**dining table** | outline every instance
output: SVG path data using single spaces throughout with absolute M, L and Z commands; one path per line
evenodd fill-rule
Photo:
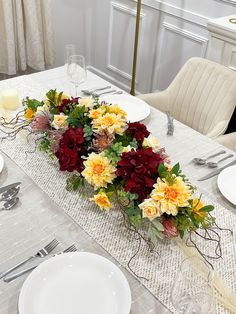
M 132 294 L 131 314 L 158 314 L 177 313 L 171 301 L 171 289 L 181 263 L 185 257 L 178 246 L 170 241 L 158 244 L 157 254 L 150 252 L 144 244 L 131 264 L 132 272 L 128 266 L 128 262 L 137 248 L 137 244 L 133 238 L 128 236 L 128 232 L 122 224 L 119 214 L 115 211 L 106 213 L 99 210 L 77 192 L 68 192 L 65 188 L 65 184 L 68 174 L 59 170 L 57 162 L 49 158 L 43 153 L 35 149 L 34 144 L 22 131 L 14 140 L 1 140 L 0 145 L 0 153 L 4 159 L 4 167 L 0 177 L 0 187 L 15 182 L 20 181 L 19 203 L 11 210 L 0 211 L 0 273 L 34 253 L 53 238 L 57 239 L 60 243 L 57 250 L 61 250 L 74 243 L 79 251 L 96 253 L 107 258 L 121 269 L 128 281 Z M 148 130 L 158 138 L 171 160 L 172 164 L 179 162 L 183 171 L 192 183 L 207 202 L 215 206 L 214 214 L 218 223 L 222 228 L 235 229 L 236 221 L 236 206 L 229 202 L 221 193 L 218 188 L 216 176 L 204 181 L 197 181 L 203 176 L 213 171 L 210 167 L 196 165 L 192 159 L 196 157 L 203 157 L 217 152 L 223 149 L 228 153 L 234 155 L 232 159 L 236 158 L 236 153 L 220 145 L 216 141 L 205 136 L 178 121 L 174 120 L 174 136 L 167 135 L 167 121 L 166 114 L 151 106 L 150 115 L 142 121 L 147 126 Z M 55 88 L 68 94 L 73 94 L 73 87 L 67 77 L 65 67 L 63 66 L 44 71 L 0 81 L 0 91 L 9 88 L 17 90 L 21 99 L 28 97 L 39 99 L 44 99 L 46 91 Z M 225 281 L 232 291 L 236 294 L 236 236 L 222 231 L 221 241 L 222 251 L 222 259 L 213 261 L 215 269 Z M 0 280 L 0 314 L 18 314 L 18 299 L 21 288 L 29 273 L 9 283 Z M 87 71 L 87 80 L 79 86 L 79 95 L 84 96 L 81 90 L 99 87 L 110 86 L 126 94 L 126 92 L 94 73 Z M 232 313 L 219 304 L 216 304 L 215 313 Z M 220 166 L 226 165 L 231 160 L 224 160 Z

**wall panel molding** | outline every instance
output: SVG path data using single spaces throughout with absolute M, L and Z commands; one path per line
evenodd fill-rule
M 112 37 L 113 32 L 113 28 L 114 18 L 115 11 L 119 11 L 131 16 L 136 19 L 136 10 L 130 8 L 120 3 L 116 2 L 111 2 L 110 12 L 109 33 L 108 43 L 107 56 L 107 63 L 106 68 L 109 70 L 130 81 L 132 80 L 132 75 L 118 68 L 117 66 L 113 65 L 111 61 L 112 49 L 113 40 L 116 39 Z M 139 50 L 143 51 L 142 50 L 142 44 L 144 41 L 144 35 L 143 28 L 145 27 L 144 22 L 145 14 L 141 12 L 140 21 L 140 43 Z M 139 72 L 138 74 L 137 72 L 137 76 L 136 85 L 138 82 Z M 134 38 L 131 39 L 134 40 Z

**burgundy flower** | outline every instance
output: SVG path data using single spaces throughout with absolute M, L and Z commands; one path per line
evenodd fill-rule
M 133 122 L 135 123 L 129 123 L 127 128 L 126 133 L 136 139 L 139 144 L 143 144 L 142 143 L 144 139 L 145 138 L 149 136 L 150 132 L 149 132 L 144 124 L 137 122 Z
M 70 99 L 63 99 L 60 106 L 58 106 L 58 111 L 60 112 L 64 112 L 64 111 L 69 105 L 74 104 L 78 104 L 79 102 L 79 98 L 72 98 Z
M 122 154 L 121 159 L 118 163 L 118 168 L 116 172 L 116 175 L 124 180 L 124 184 L 125 190 L 138 195 L 139 201 L 143 201 L 151 192 L 156 181 L 158 176 L 158 170 L 159 164 L 164 162 L 164 159 L 157 153 L 153 152 L 152 148 L 148 148 L 146 149 L 142 148 L 135 151 L 133 148 L 130 152 L 126 152 Z
M 84 167 L 83 166 L 83 160 L 82 156 L 86 154 L 86 148 L 84 144 L 85 142 L 83 128 L 68 128 L 63 134 L 61 139 L 60 140 L 59 144 L 59 148 L 55 154 L 59 161 L 60 166 L 60 170 L 72 172 L 72 171 L 77 170 L 79 173 L 83 171 Z
M 174 223 L 174 220 L 171 218 L 166 218 L 162 223 L 162 224 L 164 228 L 163 235 L 164 233 L 165 237 L 171 239 L 169 238 L 177 237 L 178 235 L 178 230 Z

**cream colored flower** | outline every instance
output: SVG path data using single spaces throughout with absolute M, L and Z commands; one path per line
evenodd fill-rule
M 91 97 L 84 97 L 86 98 L 82 98 L 79 102 L 80 105 L 85 107 L 86 108 L 93 108 L 95 104 L 94 99 Z
M 63 114 L 59 114 L 61 115 L 54 115 L 54 119 L 52 123 L 52 126 L 56 129 L 64 128 L 67 127 L 67 116 Z
M 124 146 L 122 153 L 126 152 L 130 152 L 133 148 L 136 152 L 136 149 L 130 145 L 129 145 L 125 147 Z
M 99 154 L 91 153 L 88 158 L 84 163 L 85 168 L 82 173 L 82 174 L 85 178 L 89 184 L 93 185 L 96 188 L 106 187 L 108 183 L 112 183 L 112 182 L 116 176 L 115 174 L 116 170 L 116 168 L 111 164 L 110 160 L 101 153 L 102 154 Z
M 49 111 L 49 107 L 47 103 L 46 105 L 44 102 L 44 105 L 37 107 L 37 109 L 36 113 L 39 114 L 43 114 L 47 113 L 48 115 Z
M 160 148 L 160 143 L 159 141 L 154 135 L 150 134 L 149 135 L 146 139 L 145 137 L 144 140 L 142 144 L 143 147 L 149 147 L 153 148 L 154 153 L 155 152 L 158 152 Z
M 95 203 L 101 208 L 99 209 L 110 210 L 112 206 L 112 205 L 107 195 L 105 194 L 107 193 L 101 192 L 103 193 L 99 193 L 89 200 L 96 202 Z
M 157 179 L 157 183 L 154 185 L 154 189 L 151 194 L 151 196 L 159 205 L 161 211 L 169 215 L 173 215 L 174 216 L 178 214 L 178 207 L 190 206 L 189 205 L 189 200 L 192 193 L 190 189 L 184 182 L 181 177 L 177 177 L 174 184 L 169 184 L 165 179 L 161 180 L 160 178 Z
M 126 112 L 119 107 L 119 105 L 115 104 L 107 107 L 107 110 L 109 113 L 113 113 L 117 115 L 121 115 L 124 119 L 127 115 Z
M 162 213 L 160 210 L 159 203 L 154 200 L 150 198 L 149 199 L 145 199 L 141 204 L 139 204 L 140 209 L 142 209 L 143 218 L 144 216 L 150 220 L 156 219 L 154 218 L 159 217 L 163 214 Z
M 92 121 L 93 127 L 95 130 L 99 132 L 103 130 L 107 130 L 109 134 L 121 134 L 124 132 L 124 128 L 126 125 L 126 121 L 121 115 L 117 115 L 113 113 L 107 113 L 97 118 Z
M 101 106 L 102 107 L 100 107 L 96 109 L 91 109 L 89 112 L 89 117 L 93 119 L 97 119 L 98 118 L 104 114 L 106 109 L 105 108 Z

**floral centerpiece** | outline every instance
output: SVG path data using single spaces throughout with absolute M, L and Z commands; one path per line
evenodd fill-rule
M 61 171 L 67 171 L 73 173 L 67 181 L 67 188 L 74 191 L 86 182 L 94 188 L 94 194 L 90 201 L 96 203 L 101 210 L 108 211 L 112 209 L 114 203 L 118 203 L 127 227 L 134 231 L 154 249 L 158 239 L 178 237 L 183 237 L 186 232 L 191 233 L 195 232 L 199 229 L 210 229 L 214 223 L 214 219 L 210 213 L 215 207 L 209 205 L 205 205 L 199 197 L 195 196 L 196 190 L 182 172 L 179 164 L 172 166 L 164 148 L 162 148 L 157 138 L 149 132 L 143 123 L 129 123 L 126 119 L 126 113 L 116 104 L 110 104 L 91 98 L 72 98 L 54 90 L 50 90 L 43 101 L 26 98 L 24 102 L 24 126 L 34 133 L 39 135 L 39 148 L 57 159 Z

